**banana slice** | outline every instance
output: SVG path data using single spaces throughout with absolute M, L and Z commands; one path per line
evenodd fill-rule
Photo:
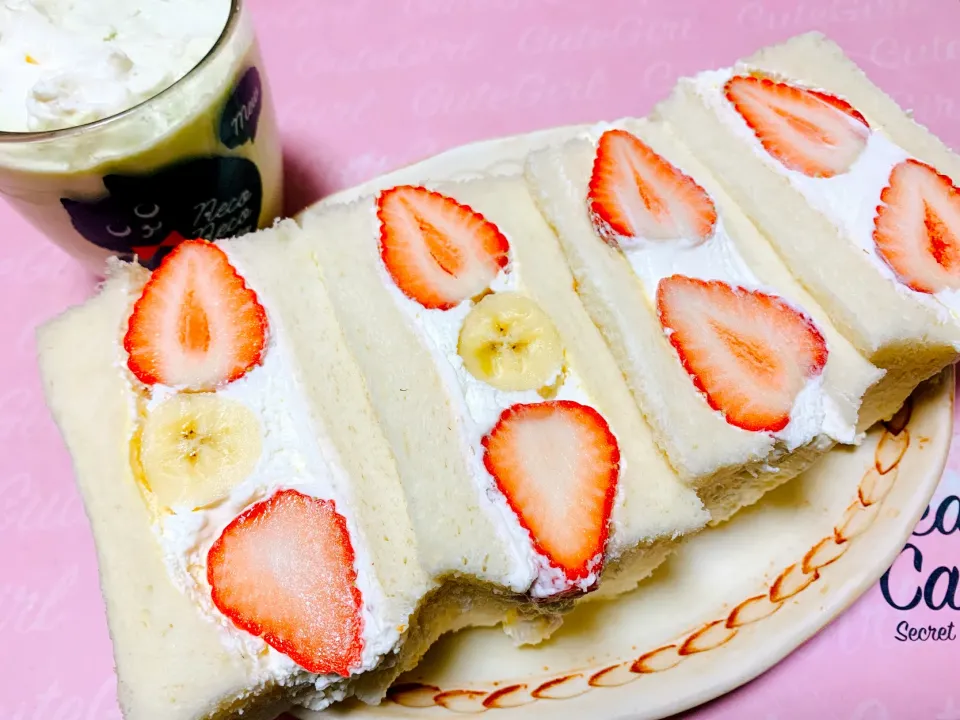
M 520 391 L 537 389 L 552 381 L 561 369 L 563 361 L 563 350 L 559 333 L 548 315 L 530 298 L 515 292 L 503 292 L 484 296 L 472 309 L 465 319 L 459 336 L 458 351 L 466 368 L 474 377 L 504 391 Z
M 142 432 L 140 459 L 146 481 L 159 503 L 168 507 L 188 505 L 192 508 L 207 506 L 225 497 L 231 489 L 249 475 L 257 464 L 261 451 L 261 432 L 258 420 L 252 411 L 241 403 L 208 393 L 186 393 L 172 396 L 161 403 L 148 414 Z

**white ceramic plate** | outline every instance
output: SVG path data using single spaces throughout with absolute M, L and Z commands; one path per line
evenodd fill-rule
M 833 450 L 810 471 L 772 493 L 728 523 L 692 537 L 637 590 L 615 600 L 582 604 L 546 644 L 518 650 L 499 629 L 470 629 L 442 639 L 418 667 L 399 680 L 384 703 L 371 707 L 352 701 L 323 712 L 323 718 L 440 718 L 462 713 L 492 713 L 495 718 L 536 718 L 548 713 L 552 719 L 663 718 L 722 695 L 766 671 L 837 616 L 879 579 L 901 551 L 939 482 L 952 436 L 954 377 L 952 367 L 924 385 L 891 422 L 873 429 L 859 448 Z M 343 202 L 400 183 L 445 180 L 481 171 L 518 172 L 520 160 L 531 147 L 571 135 L 576 128 L 561 128 L 525 136 L 464 146 L 333 196 L 325 202 Z M 322 714 L 296 711 L 303 720 L 320 720 Z

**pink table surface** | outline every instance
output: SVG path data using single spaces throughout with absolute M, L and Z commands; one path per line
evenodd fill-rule
M 956 0 L 598 0 L 592 3 L 560 0 L 251 0 L 285 141 L 290 212 L 330 192 L 460 143 L 556 125 L 643 114 L 683 75 L 723 65 L 762 46 L 813 28 L 835 38 L 883 88 L 950 145 L 960 148 L 960 3 Z M 91 536 L 73 480 L 68 456 L 43 403 L 35 361 L 34 326 L 92 293 L 93 280 L 0 202 L 0 441 L 0 717 L 4 720 L 104 720 L 121 717 L 115 699 L 115 679 Z M 832 625 L 771 671 L 743 688 L 688 715 L 699 720 L 837 718 L 856 720 L 960 720 L 960 641 L 898 642 L 896 624 L 947 626 L 960 620 L 956 609 L 899 611 L 889 606 L 876 586 Z M 893 572 L 892 593 L 900 603 L 939 566 L 960 565 L 960 533 L 934 533 L 914 539 L 924 556 L 919 574 L 902 555 Z M 960 493 L 960 451 L 955 447 L 935 503 Z M 947 530 L 957 524 L 958 503 L 945 505 Z M 941 600 L 951 575 L 941 571 L 936 598 Z

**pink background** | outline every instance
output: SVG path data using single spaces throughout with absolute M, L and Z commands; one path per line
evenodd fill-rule
M 643 114 L 668 91 L 678 76 L 725 64 L 764 45 L 816 28 L 835 38 L 878 83 L 949 144 L 960 149 L 960 3 L 956 0 L 598 0 L 592 3 L 559 0 L 251 0 L 286 145 L 290 212 L 327 193 L 464 142 L 561 124 Z M 93 281 L 0 202 L 0 338 L 0 563 L 0 718 L 7 720 L 104 720 L 119 718 L 110 646 L 98 584 L 93 543 L 73 481 L 68 456 L 42 402 L 34 355 L 34 326 L 92 293 Z M 896 623 L 960 623 L 957 610 L 899 612 L 887 606 L 876 587 L 839 620 L 769 673 L 742 689 L 690 714 L 700 720 L 836 718 L 867 720 L 960 720 L 960 641 L 901 644 L 893 639 Z M 925 572 L 918 576 L 903 562 L 893 585 L 901 599 L 937 565 L 960 565 L 960 533 L 916 538 L 924 552 Z M 938 496 L 960 495 L 960 450 L 954 450 Z

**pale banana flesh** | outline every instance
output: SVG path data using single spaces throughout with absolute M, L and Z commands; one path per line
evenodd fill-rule
M 553 381 L 562 368 L 564 356 L 561 339 L 553 322 L 534 300 L 517 292 L 502 292 L 486 295 L 472 309 L 465 319 L 459 337 L 458 352 L 468 373 L 502 391 L 522 391 L 538 389 Z
M 258 419 L 252 411 L 241 403 L 209 393 L 181 393 L 164 400 L 148 413 L 143 426 L 140 449 L 140 460 L 146 482 L 159 504 L 168 507 L 186 506 L 191 509 L 208 506 L 222 499 L 254 470 L 261 454 L 261 429 Z

